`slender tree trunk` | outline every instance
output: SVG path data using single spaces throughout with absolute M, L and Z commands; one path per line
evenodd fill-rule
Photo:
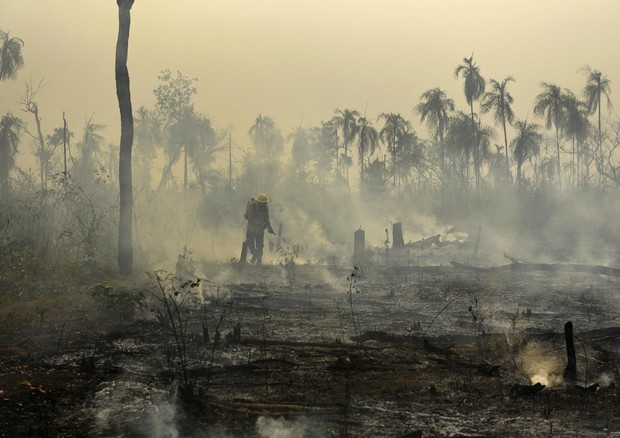
M 41 189 L 46 189 L 47 172 L 48 162 L 48 158 L 46 155 L 46 150 L 44 138 L 41 127 L 41 121 L 39 117 L 38 110 L 38 105 L 35 103 L 32 108 L 32 112 L 34 116 L 36 124 L 39 143 L 39 148 L 38 152 L 39 156 L 40 171 L 40 175 Z
M 116 88 L 121 120 L 121 134 L 120 143 L 119 166 L 120 204 L 119 225 L 118 258 L 119 271 L 122 274 L 131 274 L 133 262 L 132 229 L 133 200 L 131 162 L 133 138 L 133 122 L 129 75 L 127 65 L 129 35 L 131 18 L 130 13 L 134 0 L 117 0 L 119 11 L 119 29 L 116 50 L 116 61 L 115 66 Z
M 577 185 L 576 180 L 576 170 L 575 172 L 576 166 L 576 143 L 575 138 L 573 135 L 572 142 L 572 156 L 571 175 L 572 185 L 573 189 L 575 189 Z
M 598 166 L 601 186 L 603 181 L 603 159 L 602 140 L 602 136 L 601 113 L 601 94 L 600 79 L 599 77 L 598 92 L 598 137 L 599 143 L 598 147 L 599 151 L 599 168 Z
M 556 123 L 555 130 L 556 128 L 556 141 L 557 159 L 558 171 L 557 169 L 558 175 L 558 180 L 559 190 L 561 193 L 562 187 L 561 164 L 560 153 L 559 132 L 559 128 Z
M 68 130 L 66 118 L 65 119 L 65 114 L 63 111 L 63 162 L 64 166 L 63 170 L 64 180 L 66 180 L 68 175 L 67 170 L 67 130 Z
M 395 196 L 397 192 L 396 189 L 396 138 L 395 127 L 394 129 L 392 139 L 392 151 L 393 171 L 393 184 L 394 194 Z
M 346 138 L 343 134 L 344 140 L 344 162 L 345 170 L 344 168 L 345 174 L 345 178 L 347 186 L 348 188 L 349 186 L 348 167 L 348 147 L 346 139 Z
M 479 164 L 479 145 L 478 145 L 475 133 L 476 128 L 474 118 L 473 103 L 473 99 L 470 104 L 470 109 L 472 124 L 472 139 L 474 166 L 476 190 L 476 193 L 479 194 L 480 173 Z
M 502 111 L 502 121 L 503 129 L 505 144 L 506 167 L 506 170 L 508 178 L 509 184 L 511 180 L 510 163 L 508 149 L 507 133 L 505 115 L 504 111 Z
M 336 132 L 336 145 L 335 143 L 336 149 L 336 180 L 338 183 L 340 170 L 339 167 L 339 155 L 338 136 Z
M 162 189 L 166 186 L 169 180 L 171 172 L 172 166 L 176 163 L 179 158 L 180 152 L 180 148 L 175 148 L 173 156 L 169 157 L 168 161 L 162 170 L 162 176 L 156 192 L 160 193 Z
M 183 146 L 184 154 L 184 172 L 183 187 L 186 191 L 187 190 L 188 184 L 188 161 L 187 146 Z
M 440 218 L 445 220 L 445 156 L 443 136 L 443 129 L 439 129 L 440 153 L 440 170 L 441 180 L 440 185 L 441 197 Z
M 364 178 L 364 148 L 363 139 L 359 141 L 361 141 L 360 154 L 361 152 L 361 167 L 360 186 L 360 193 L 363 194 Z

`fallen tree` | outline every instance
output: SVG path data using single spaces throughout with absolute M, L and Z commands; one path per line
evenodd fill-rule
M 620 277 L 620 268 L 616 268 L 604 266 L 599 266 L 580 264 L 563 264 L 555 263 L 551 264 L 537 263 L 531 263 L 508 256 L 504 254 L 505 257 L 512 261 L 510 264 L 492 267 L 479 267 L 465 264 L 453 261 L 451 263 L 454 268 L 478 272 L 490 272 L 513 271 L 523 272 L 540 271 L 563 272 L 577 272 L 588 273 Z

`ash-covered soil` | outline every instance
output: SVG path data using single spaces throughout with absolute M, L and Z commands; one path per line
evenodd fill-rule
M 176 436 L 188 437 L 463 436 L 612 436 L 620 433 L 619 373 L 620 369 L 620 278 L 584 273 L 550 272 L 471 272 L 446 266 L 414 267 L 371 266 L 358 270 L 322 265 L 261 266 L 224 264 L 203 265 L 204 278 L 200 286 L 178 294 L 174 329 L 155 288 L 139 279 L 126 293 L 144 294 L 144 299 L 126 302 L 140 305 L 131 319 L 110 324 L 111 313 L 84 318 L 85 307 L 76 310 L 82 317 L 65 316 L 61 342 L 54 342 L 53 348 L 41 348 L 43 335 L 60 330 L 51 316 L 28 328 L 28 338 L 5 328 L 2 336 L 0 390 L 1 436 Z M 566 353 L 563 327 L 568 320 L 573 323 L 577 356 L 577 381 L 565 381 Z

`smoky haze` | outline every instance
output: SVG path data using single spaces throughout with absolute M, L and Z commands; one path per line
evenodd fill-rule
M 351 145 L 347 184 L 334 177 L 334 162 L 324 176 L 308 177 L 309 185 L 291 168 L 292 134 L 297 128 L 312 129 L 333 118 L 336 109 L 352 109 L 382 129 L 381 114 L 400 113 L 430 151 L 431 134 L 414 109 L 425 91 L 439 86 L 455 102 L 456 110 L 469 114 L 462 81 L 453 72 L 471 54 L 485 79 L 515 77 L 510 86 L 516 118 L 544 124 L 532 111 L 542 81 L 556 84 L 580 96 L 587 77 L 580 70 L 585 64 L 604 73 L 614 86 L 620 76 L 619 59 L 608 49 L 620 40 L 620 30 L 614 21 L 620 12 L 617 1 L 523 1 L 510 4 L 490 1 L 296 2 L 285 1 L 185 2 L 176 6 L 160 0 L 136 1 L 133 6 L 129 55 L 129 71 L 134 112 L 142 106 L 153 112 L 157 106 L 153 91 L 162 83 L 158 77 L 165 68 L 196 80 L 192 103 L 197 113 L 209 119 L 221 149 L 210 158 L 208 184 L 184 198 L 168 193 L 152 201 L 166 162 L 166 150 L 160 147 L 154 153 L 147 178 L 135 180 L 138 234 L 148 264 L 171 264 L 183 246 L 188 244 L 198 256 L 219 261 L 237 257 L 245 226 L 242 215 L 247 199 L 265 191 L 271 198 L 272 222 L 283 225 L 291 245 L 303 245 L 298 261 L 316 262 L 333 255 L 348 261 L 354 229 L 366 229 L 368 246 L 382 248 L 394 222 L 403 222 L 406 243 L 436 234 L 461 241 L 471 237 L 481 225 L 489 261 L 501 259 L 503 252 L 531 253 L 548 241 L 563 241 L 571 233 L 571 251 L 563 259 L 613 263 L 616 255 L 594 249 L 590 243 L 604 235 L 619 236 L 609 226 L 618 209 L 617 197 L 608 193 L 609 201 L 601 205 L 599 197 L 583 199 L 543 196 L 542 205 L 553 204 L 552 211 L 539 210 L 540 204 L 519 205 L 513 191 L 492 179 L 490 161 L 483 164 L 483 182 L 498 189 L 476 199 L 486 207 L 476 214 L 477 203 L 458 203 L 459 195 L 453 191 L 444 201 L 454 206 L 440 219 L 437 169 L 419 167 L 393 189 L 388 170 L 382 175 L 383 187 L 361 200 L 357 145 Z M 107 181 L 114 186 L 119 123 L 113 72 L 118 10 L 113 2 L 6 0 L 0 6 L 0 28 L 22 39 L 25 64 L 17 79 L 0 83 L 0 113 L 10 112 L 24 119 L 33 133 L 34 121 L 17 103 L 24 92 L 24 81 L 43 82 L 37 100 L 45 136 L 61 125 L 64 111 L 76 146 L 82 140 L 85 123 L 99 124 L 100 146 L 98 164 L 107 168 Z M 251 158 L 256 151 L 248 131 L 260 114 L 272 119 L 282 137 L 281 152 L 266 152 L 269 161 L 281 165 L 277 169 L 263 168 L 259 177 L 251 176 Z M 544 129 L 546 155 L 526 163 L 525 174 L 536 196 L 558 182 L 542 174 L 543 157 L 553 157 L 553 131 Z M 23 135 L 16 163 L 25 173 L 37 171 L 30 137 Z M 183 193 L 183 159 L 176 161 L 164 192 Z M 494 130 L 488 148 L 503 147 L 503 137 L 491 114 L 480 114 L 480 121 Z M 383 160 L 384 170 L 390 166 L 389 146 L 382 142 L 370 160 Z M 232 159 L 232 194 L 228 194 L 228 140 Z M 145 162 L 144 152 L 136 142 L 134 168 Z M 570 162 L 570 140 L 563 139 L 563 162 Z M 612 124 L 618 118 L 604 106 L 604 123 Z M 198 173 L 190 168 L 190 183 L 196 188 Z M 469 190 L 475 185 L 473 173 L 468 175 Z M 305 170 L 310 174 L 315 163 L 310 160 Z M 279 255 L 275 252 L 268 261 L 277 262 Z M 605 188 L 617 186 L 605 178 Z M 618 108 L 617 92 L 610 97 Z M 509 142 L 516 132 L 508 127 Z M 564 186 L 570 184 L 570 177 L 564 174 Z M 614 145 L 608 136 L 607 151 Z
M 281 1 L 255 2 L 251 1 L 217 2 L 185 1 L 181 7 L 161 0 L 136 1 L 132 10 L 129 63 L 134 108 L 154 105 L 153 89 L 158 85 L 157 75 L 165 68 L 199 79 L 195 107 L 212 118 L 218 127 L 232 126 L 235 143 L 249 144 L 246 132 L 258 113 L 271 116 L 286 134 L 301 123 L 310 127 L 330 118 L 335 108 L 354 108 L 373 119 L 381 112 L 401 113 L 421 129 L 411 112 L 424 91 L 437 86 L 455 100 L 459 109 L 467 110 L 461 83 L 452 74 L 462 58 L 473 53 L 484 77 L 502 79 L 511 74 L 516 80 L 511 89 L 519 118 L 531 117 L 531 109 L 541 81 L 553 82 L 578 92 L 585 78 L 576 71 L 586 63 L 616 79 L 620 66 L 608 49 L 620 39 L 620 31 L 615 24 L 620 8 L 614 0 L 587 3 L 575 1 L 525 1 L 509 4 L 490 1 L 394 1 L 386 5 L 377 1 L 345 2 L 318 1 L 307 3 Z M 65 110 L 73 127 L 81 124 L 84 116 L 95 113 L 99 122 L 107 126 L 106 137 L 115 143 L 119 127 L 113 70 L 118 8 L 105 2 L 5 0 L 0 6 L 1 28 L 24 40 L 25 65 L 17 80 L 3 83 L 0 92 L 1 109 L 17 112 L 16 98 L 22 91 L 24 79 L 44 77 L 47 85 L 40 97 L 40 107 L 49 113 L 43 121 L 49 131 Z

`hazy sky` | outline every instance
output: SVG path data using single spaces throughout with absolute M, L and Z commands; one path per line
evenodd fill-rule
M 473 52 L 483 76 L 500 80 L 511 74 L 517 81 L 510 86 L 517 118 L 532 117 L 532 106 L 542 81 L 551 82 L 580 93 L 586 77 L 577 70 L 586 64 L 602 71 L 612 80 L 612 96 L 616 108 L 620 108 L 619 0 L 315 0 L 309 1 L 287 0 L 136 0 L 132 12 L 129 63 L 133 108 L 154 106 L 153 89 L 158 85 L 158 74 L 164 67 L 198 79 L 197 109 L 212 118 L 216 128 L 233 127 L 233 143 L 248 145 L 247 130 L 259 113 L 273 117 L 285 136 L 301 123 L 307 128 L 330 118 L 336 108 L 354 108 L 372 118 L 383 112 L 398 112 L 411 120 L 423 137 L 428 134 L 411 111 L 424 91 L 437 86 L 445 90 L 461 110 L 467 110 L 460 79 L 454 78 L 454 68 Z M 108 142 L 118 143 L 120 134 L 114 78 L 114 54 L 118 25 L 115 0 L 0 0 L 0 28 L 23 39 L 25 65 L 16 80 L 0 82 L 0 115 L 10 111 L 33 123 L 30 115 L 22 113 L 16 103 L 28 77 L 37 82 L 44 76 L 46 85 L 38 99 L 45 134 L 62 125 L 62 110 L 66 111 L 72 130 L 79 136 L 86 117 L 95 114 L 94 121 L 108 126 L 104 133 Z M 490 115 L 482 120 L 491 125 Z

